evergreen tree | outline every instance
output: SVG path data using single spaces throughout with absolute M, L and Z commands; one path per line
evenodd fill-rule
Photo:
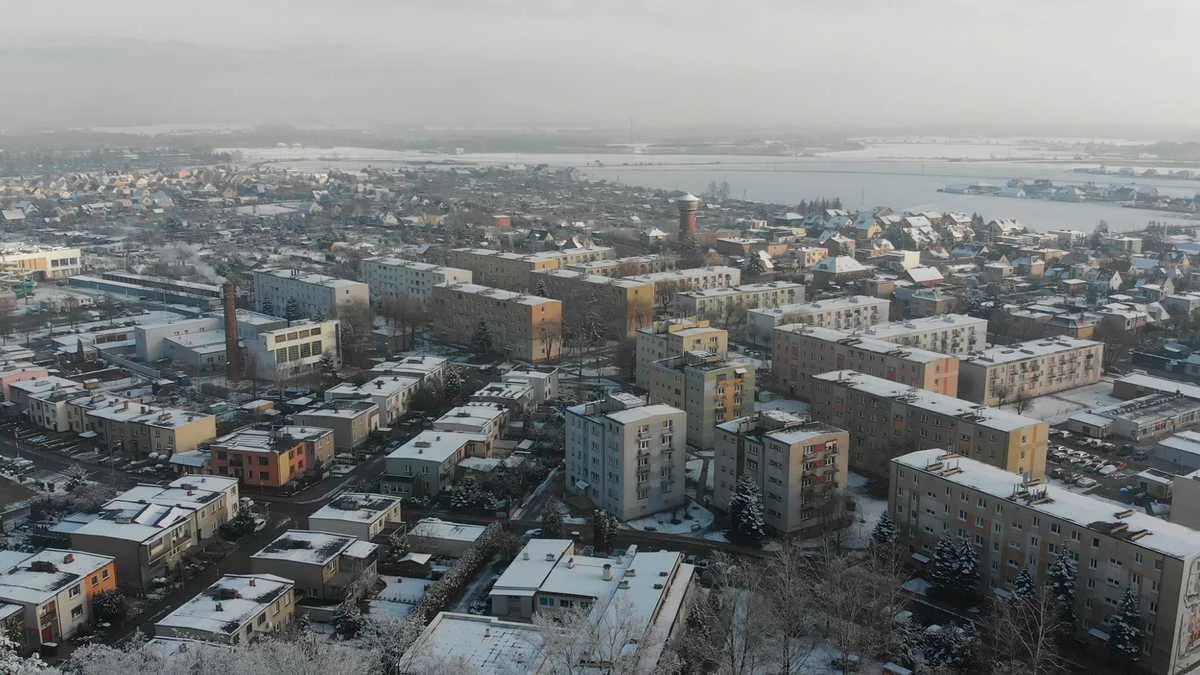
M 289 298 L 285 306 L 284 313 L 284 318 L 289 321 L 294 321 L 304 317 L 300 309 L 297 301 L 293 298 Z
M 879 518 L 872 534 L 872 543 L 881 547 L 893 545 L 896 540 L 896 531 L 894 522 L 889 513 L 885 512 Z
M 949 670 L 958 671 L 965 669 L 978 646 L 978 637 L 973 624 L 968 623 L 961 625 L 942 625 L 940 629 L 923 633 L 922 648 L 925 664 L 935 671 Z
M 454 400 L 461 394 L 462 382 L 462 377 L 456 369 L 450 367 L 447 371 L 443 379 L 443 393 L 446 399 Z
M 942 593 L 952 591 L 959 576 L 959 559 L 958 552 L 951 540 L 943 538 L 938 541 L 935 551 L 932 570 L 929 575 L 928 580 L 935 592 Z
M 458 510 L 466 510 L 474 508 L 480 505 L 484 500 L 475 479 L 471 476 L 467 476 L 453 486 L 451 490 L 450 501 L 451 508 Z
M 540 297 L 548 297 L 547 292 L 546 285 L 544 279 L 539 278 L 535 287 L 534 294 Z
M 494 353 L 494 341 L 490 330 L 485 321 L 480 321 L 477 326 L 472 336 L 470 345 L 473 352 L 478 356 L 488 356 Z
M 272 301 L 268 298 L 263 300 L 261 304 L 261 313 L 268 315 L 273 315 L 274 309 Z
M 1018 574 L 1014 581 L 1013 588 L 1013 592 L 1014 600 L 1023 602 L 1031 600 L 1034 596 L 1036 592 L 1036 586 L 1032 575 L 1027 568 L 1023 568 Z
M 1070 628 L 1074 628 L 1074 619 L 1075 587 L 1077 575 L 1074 561 L 1064 554 L 1055 559 L 1047 568 L 1047 581 L 1051 595 L 1059 609 L 1063 622 Z
M 958 548 L 957 555 L 959 568 L 955 584 L 957 592 L 964 598 L 973 597 L 977 592 L 980 579 L 978 552 L 969 544 L 964 542 Z
M 1118 606 L 1117 613 L 1110 621 L 1109 639 L 1108 644 L 1118 655 L 1129 661 L 1136 661 L 1141 655 L 1143 640 L 1141 625 L 1141 616 L 1136 595 L 1131 585 L 1126 590 Z
M 757 485 L 746 476 L 739 481 L 735 492 L 730 501 L 729 511 L 730 515 L 733 535 L 737 538 L 755 541 L 760 541 L 766 537 L 765 521 L 761 496 Z
M 594 547 L 597 552 L 606 552 L 612 549 L 613 543 L 613 538 L 618 525 L 616 518 L 603 509 L 595 509 L 593 512 L 593 541 Z
M 767 271 L 766 266 L 761 256 L 756 252 L 752 252 L 746 259 L 743 265 L 743 270 L 747 275 L 754 276 L 758 276 L 763 274 Z
M 542 514 L 541 521 L 542 537 L 547 538 L 558 538 L 563 535 L 564 529 L 563 515 L 556 502 L 552 502 L 547 504 Z

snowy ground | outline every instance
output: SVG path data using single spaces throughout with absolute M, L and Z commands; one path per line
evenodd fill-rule
M 879 518 L 887 511 L 888 503 L 886 499 L 881 499 L 871 496 L 867 490 L 868 479 L 858 474 L 852 472 L 848 475 L 847 484 L 847 491 L 855 501 L 855 522 L 850 525 L 843 540 L 843 546 L 848 548 L 865 549 L 869 543 L 870 537 Z
M 810 407 L 808 403 L 791 399 L 781 398 L 776 398 L 768 401 L 760 401 L 755 403 L 755 411 L 774 410 L 779 410 L 799 416 L 804 416 L 809 414 Z
M 688 507 L 687 512 L 691 519 L 683 518 L 679 524 L 670 522 L 676 512 L 668 511 L 643 518 L 626 522 L 621 525 L 630 529 L 645 530 L 652 527 L 654 531 L 671 534 L 686 535 L 707 531 L 711 527 L 715 517 L 712 512 L 696 503 L 691 502 Z
M 369 614 L 382 618 L 384 617 L 402 619 L 410 613 L 425 592 L 426 588 L 434 583 L 432 580 L 382 575 L 378 577 L 388 585 L 373 599 L 369 601 Z
M 1038 397 L 1027 402 L 1023 415 L 1043 420 L 1053 425 L 1064 422 L 1073 414 L 1081 410 L 1118 403 L 1119 399 L 1112 396 L 1112 379 L 1105 379 L 1095 384 Z M 1010 403 L 1001 407 L 1015 412 L 1017 407 L 1015 403 Z

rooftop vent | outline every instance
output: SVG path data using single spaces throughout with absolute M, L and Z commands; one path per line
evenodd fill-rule
M 552 553 L 546 553 L 544 559 L 549 562 L 551 562 L 555 560 L 555 555 Z

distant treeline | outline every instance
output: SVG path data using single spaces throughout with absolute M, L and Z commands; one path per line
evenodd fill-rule
M 83 171 L 138 169 L 175 168 L 227 162 L 232 158 L 228 153 L 216 153 L 209 149 L 168 147 L 134 148 L 117 146 L 113 147 L 88 149 L 36 148 L 13 150 L 0 147 L 0 174 L 5 176 Z

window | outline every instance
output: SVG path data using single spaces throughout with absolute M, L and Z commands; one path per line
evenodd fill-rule
M 99 585 L 100 581 L 99 576 L 97 575 L 92 575 L 91 580 L 91 584 L 94 586 Z
M 1141 552 L 1135 552 L 1135 556 L 1134 556 L 1136 564 L 1143 564 L 1144 560 L 1143 555 Z
M 1062 529 L 1061 528 L 1061 524 L 1057 523 L 1051 523 L 1049 527 L 1050 534 L 1057 534 L 1055 535 L 1061 534 Z
M 1089 559 L 1089 569 L 1097 569 L 1098 567 L 1098 563 L 1097 559 L 1093 558 Z
M 1079 542 L 1080 540 L 1080 534 L 1078 530 L 1072 530 L 1072 532 L 1071 537 L 1072 541 Z
M 266 615 L 264 614 L 259 614 L 257 618 L 256 623 L 261 626 L 261 625 L 265 624 L 266 620 Z
M 76 585 L 70 589 L 68 593 L 69 597 L 74 597 L 78 596 L 81 592 L 81 585 Z
M 1164 565 L 1163 559 L 1160 558 L 1155 560 L 1155 562 L 1154 566 L 1156 570 L 1162 570 Z
M 1098 537 L 1094 537 L 1092 543 L 1092 548 L 1099 548 L 1100 546 L 1100 540 Z
M 107 580 L 109 578 L 110 574 L 109 570 L 107 568 L 103 570 L 102 571 L 101 575 L 103 579 Z
M 268 465 L 268 461 L 267 457 L 263 456 L 259 456 L 261 457 L 258 457 L 258 464 L 261 466 L 266 466 Z
M 270 475 L 269 472 L 263 471 L 261 472 L 260 473 L 260 479 L 263 480 L 269 480 Z
M 84 606 L 80 605 L 75 607 L 71 609 L 71 617 L 76 618 L 83 614 L 83 607 Z
M 539 606 L 549 607 L 553 606 L 553 598 L 546 597 L 542 595 L 539 599 Z

